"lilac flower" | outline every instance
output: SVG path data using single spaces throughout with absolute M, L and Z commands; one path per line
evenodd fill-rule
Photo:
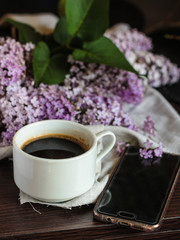
M 150 38 L 149 38 L 144 34 L 140 32 L 136 29 L 128 28 L 125 29 L 121 27 L 120 26 L 117 30 L 113 29 L 108 30 L 105 34 L 105 36 L 110 38 L 120 49 L 120 50 L 124 52 L 128 52 L 130 50 L 138 50 L 147 51 L 152 50 L 152 42 Z
M 156 55 L 150 52 L 144 51 L 131 51 L 127 57 L 129 61 L 138 72 L 142 74 L 147 75 L 149 80 L 149 85 L 153 86 L 154 87 L 158 87 L 163 85 L 172 84 L 178 81 L 180 77 L 180 69 L 177 65 L 172 63 L 169 59 L 164 56 L 160 55 Z
M 154 148 L 156 149 L 151 149 L 152 144 L 148 139 L 142 144 L 144 144 L 144 148 L 141 148 L 139 149 L 140 157 L 142 157 L 143 159 L 147 159 L 155 157 L 161 157 L 163 153 L 163 146 L 161 142 L 159 146 L 160 147 Z
M 163 145 L 161 141 L 159 147 L 155 148 L 154 151 L 154 155 L 157 157 L 162 157 L 163 151 Z
M 144 122 L 143 131 L 148 133 L 153 136 L 157 135 L 156 134 L 155 129 L 155 122 L 149 117 L 151 116 L 147 116 L 145 121 Z
M 146 150 L 147 148 L 147 150 L 151 148 L 152 144 L 153 143 L 148 140 L 150 139 L 148 139 L 143 143 L 145 147 Z
M 74 60 L 69 56 L 69 62 L 71 66 L 69 74 L 65 76 L 64 84 L 50 86 L 45 84 L 41 84 L 36 88 L 32 72 L 32 53 L 35 46 L 31 42 L 23 45 L 11 38 L 0 38 L 0 101 L 1 135 L 2 141 L 1 145 L 8 145 L 12 143 L 12 139 L 16 131 L 23 126 L 30 123 L 45 119 L 65 119 L 89 125 L 98 124 L 121 126 L 136 130 L 137 132 L 138 128 L 123 108 L 124 103 L 135 105 L 143 101 L 145 91 L 143 79 L 130 72 L 123 71 L 119 69 L 96 64 L 88 64 Z M 125 54 L 130 59 L 134 61 L 133 64 L 141 64 L 135 67 L 140 67 L 143 72 L 148 72 L 149 76 L 152 75 L 152 79 L 158 78 L 159 83 L 161 78 L 165 78 L 163 85 L 166 81 L 166 78 L 171 77 L 173 83 L 176 80 L 179 73 L 176 66 L 167 61 L 161 60 L 161 58 L 152 59 L 154 55 L 146 55 L 145 60 L 143 55 L 135 50 L 144 51 L 150 51 L 152 47 L 151 40 L 143 34 L 131 29 L 128 33 L 106 33 L 117 45 Z M 146 122 L 145 130 L 153 133 L 153 122 L 148 118 Z M 158 69 L 162 72 L 161 76 L 157 75 Z M 156 154 L 160 155 L 160 150 L 156 149 Z
M 180 69 L 177 65 L 172 63 L 169 59 L 164 56 L 151 53 L 152 47 L 152 43 L 151 39 L 146 36 L 142 33 L 136 30 L 129 27 L 124 29 L 122 26 L 116 28 L 110 29 L 104 34 L 113 41 L 120 50 L 124 53 L 126 57 L 136 70 L 140 73 L 148 76 L 149 81 L 149 85 L 154 86 L 152 87 L 157 87 L 168 84 L 172 84 L 178 81 L 180 77 Z
M 123 151 L 124 151 L 127 146 L 129 146 L 130 143 L 128 142 L 117 142 L 116 145 L 116 150 L 119 156 L 120 156 Z
M 140 152 L 140 156 L 145 159 L 153 158 L 153 151 L 151 150 L 144 149 L 140 149 L 139 152 Z
M 108 67 L 104 65 L 91 64 L 87 64 L 81 63 L 81 67 L 78 72 L 74 72 L 70 68 L 70 75 L 67 76 L 65 80 L 65 85 L 70 83 L 73 84 L 73 95 L 81 94 L 83 87 L 83 93 L 87 88 L 89 92 L 97 93 L 98 97 L 100 92 L 102 95 L 108 97 L 114 95 L 119 101 L 134 104 L 138 104 L 143 100 L 144 96 L 144 90 L 145 92 L 143 80 L 132 73 L 123 71 L 119 69 L 113 68 Z M 74 70 L 74 65 L 76 66 L 80 65 L 78 61 L 75 61 L 70 58 L 69 60 L 72 65 Z M 76 76 L 76 79 L 73 77 Z

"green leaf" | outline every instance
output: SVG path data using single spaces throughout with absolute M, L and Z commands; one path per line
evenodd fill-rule
M 41 79 L 43 76 L 49 63 L 49 56 L 50 54 L 48 46 L 43 42 L 39 42 L 35 49 L 34 48 L 33 55 L 33 62 L 34 78 L 36 83 L 39 84 Z
M 58 5 L 58 12 L 60 17 L 64 17 L 65 15 L 65 10 L 66 0 L 59 0 Z
M 48 84 L 58 84 L 64 81 L 65 75 L 68 73 L 69 69 L 69 65 L 67 62 L 67 55 L 61 54 L 56 54 L 52 56 L 50 56 L 50 52 L 48 46 L 43 42 L 39 42 L 35 49 L 34 48 L 33 57 L 33 62 L 34 78 L 37 85 L 38 85 L 43 82 L 43 83 Z
M 71 37 L 69 33 L 68 32 L 67 27 L 67 23 L 65 18 L 60 18 L 57 24 L 56 25 L 53 36 L 54 36 L 55 41 L 60 44 L 64 45 L 68 43 L 68 42 Z
M 115 67 L 138 74 L 138 73 L 131 65 L 127 60 L 123 54 L 111 40 L 103 36 L 103 37 L 91 42 L 85 42 L 83 45 L 83 49 L 75 49 L 73 53 L 73 59 L 89 63 L 105 64 L 111 67 Z
M 46 84 L 58 84 L 63 82 L 65 78 L 66 74 L 68 74 L 69 70 L 69 65 L 67 62 L 67 56 L 62 54 L 58 54 L 54 55 L 50 58 L 49 65 L 41 80 L 41 82 L 45 83 Z
M 91 41 L 96 39 L 100 37 L 104 33 L 108 26 L 109 22 L 109 12 L 108 14 L 109 6 L 109 0 L 66 0 L 66 9 L 65 7 L 67 21 L 68 31 L 73 37 L 76 36 L 80 38 L 85 41 Z
M 40 33 L 36 32 L 34 28 L 27 24 L 19 22 L 9 18 L 8 18 L 5 20 L 17 28 L 18 32 L 18 38 L 19 38 L 18 40 L 23 44 L 25 44 L 27 42 L 33 42 L 35 44 L 42 40 L 42 37 Z

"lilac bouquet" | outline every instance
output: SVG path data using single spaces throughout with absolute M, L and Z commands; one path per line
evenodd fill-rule
M 107 31 L 106 36 L 110 38 L 125 55 L 134 68 L 141 74 L 147 75 L 149 80 L 149 85 L 155 87 L 159 87 L 163 85 L 172 84 L 178 81 L 180 76 L 180 70 L 177 65 L 172 63 L 169 59 L 162 55 L 153 54 L 151 51 L 153 50 L 153 45 L 151 39 L 142 33 L 139 32 L 135 29 L 126 28 L 126 30 L 120 27 L 115 31 Z
M 1 146 L 10 145 L 15 132 L 24 125 L 41 120 L 48 119 L 63 119 L 75 121 L 86 125 L 101 124 L 108 125 L 123 126 L 134 130 L 138 130 L 138 128 L 123 108 L 124 103 L 134 105 L 139 104 L 144 98 L 145 88 L 143 79 L 135 74 L 101 64 L 85 63 L 73 60 L 71 54 L 68 60 L 71 66 L 69 74 L 66 75 L 64 82 L 60 85 L 47 85 L 42 83 L 37 87 L 33 78 L 32 67 L 32 52 L 35 46 L 31 43 L 21 44 L 15 40 L 10 38 L 0 38 L 0 107 L 1 129 Z M 154 82 L 163 83 L 162 79 L 165 75 L 169 80 L 177 81 L 180 75 L 178 68 L 167 59 L 161 56 L 161 61 L 158 56 L 153 55 L 153 60 L 149 60 L 150 51 L 152 47 L 151 40 L 141 33 L 131 29 L 127 33 L 111 34 L 108 35 L 124 53 L 128 59 L 132 62 L 132 56 L 134 53 L 134 67 L 138 70 L 148 73 L 151 85 L 158 85 Z M 144 129 L 143 130 L 153 135 L 155 134 L 153 121 L 148 117 L 145 121 Z M 144 53 L 143 58 L 140 52 Z M 160 75 L 157 75 L 157 70 Z M 164 61 L 167 63 L 165 66 Z

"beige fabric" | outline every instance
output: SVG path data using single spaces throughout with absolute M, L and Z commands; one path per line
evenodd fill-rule
M 13 14 L 9 13 L 4 15 L 0 18 L 0 25 L 6 24 L 5 21 L 6 18 L 10 18 L 17 21 L 28 24 L 35 28 L 37 32 L 39 32 L 42 34 L 48 34 L 52 32 L 58 20 L 58 17 L 51 13 L 47 13 L 29 14 Z

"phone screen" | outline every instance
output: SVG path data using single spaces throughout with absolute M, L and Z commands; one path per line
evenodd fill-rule
M 126 151 L 121 160 L 114 173 L 112 178 L 107 187 L 102 197 L 96 210 L 100 213 L 106 215 L 118 217 L 153 225 L 158 223 L 165 204 L 169 194 L 180 165 L 180 157 L 173 155 L 164 153 L 161 158 L 146 159 L 148 160 L 142 159 L 139 155 L 139 147 L 129 147 Z

